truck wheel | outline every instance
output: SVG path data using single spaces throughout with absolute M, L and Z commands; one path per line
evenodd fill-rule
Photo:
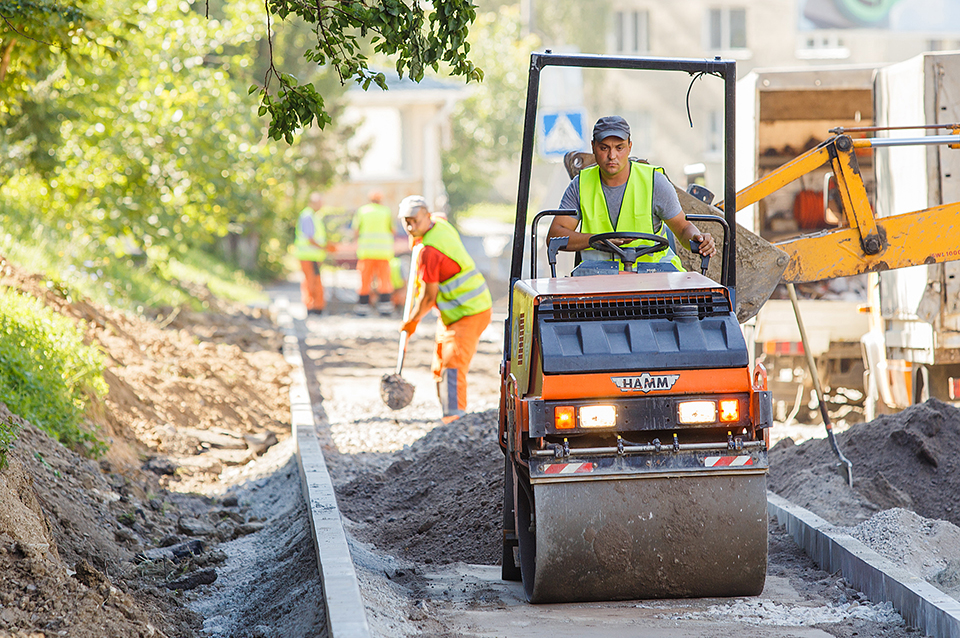
M 502 569 L 501 578 L 506 581 L 521 581 L 521 571 L 515 560 L 515 551 L 517 547 L 517 536 L 515 528 L 516 522 L 514 496 L 516 485 L 515 475 L 512 462 L 509 456 L 505 455 L 504 460 L 504 489 L 502 518 L 503 538 L 502 557 L 501 561 Z

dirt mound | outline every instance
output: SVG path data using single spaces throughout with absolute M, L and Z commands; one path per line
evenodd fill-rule
M 482 564 L 499 564 L 500 540 L 496 524 L 501 520 L 503 457 L 496 442 L 497 412 L 492 410 L 468 415 L 451 424 L 436 428 L 405 450 L 387 457 L 390 462 L 385 471 L 377 470 L 365 473 L 336 489 L 346 517 L 361 523 L 356 532 L 359 538 L 411 560 L 442 563 L 461 561 Z M 889 508 L 907 508 L 926 518 L 960 523 L 960 509 L 956 504 L 956 494 L 960 493 L 960 473 L 956 467 L 960 452 L 960 411 L 935 399 L 901 412 L 856 425 L 836 436 L 841 449 L 854 465 L 854 489 L 848 486 L 827 439 L 812 439 L 799 446 L 787 438 L 770 451 L 771 467 L 768 486 L 773 491 L 839 525 L 854 526 Z
M 812 439 L 797 447 L 787 438 L 770 451 L 769 488 L 794 503 L 814 511 L 830 522 L 841 525 L 855 525 L 881 510 L 898 507 L 912 510 L 925 518 L 941 519 L 960 526 L 960 507 L 957 502 L 960 482 L 960 410 L 935 399 L 916 405 L 896 414 L 883 415 L 870 422 L 856 424 L 836 437 L 840 450 L 853 464 L 854 487 L 850 489 L 837 464 L 837 458 L 826 439 Z
M 243 502 L 222 493 L 227 487 L 221 480 L 223 470 L 239 470 L 289 436 L 289 368 L 279 352 L 283 337 L 263 311 L 220 306 L 215 316 L 170 309 L 153 320 L 87 302 L 42 276 L 22 270 L 0 258 L 0 284 L 40 298 L 58 313 L 87 321 L 87 339 L 105 352 L 108 395 L 93 404 L 88 414 L 111 449 L 99 462 L 78 456 L 0 405 L 0 419 L 18 423 L 23 430 L 10 451 L 9 466 L 0 476 L 0 634 L 85 637 L 196 636 L 203 622 L 199 615 L 188 609 L 181 591 L 216 580 L 225 555 L 217 545 L 258 531 L 265 525 Z M 190 493 L 218 494 L 213 498 Z
M 417 562 L 445 564 L 460 561 L 475 564 L 495 565 L 499 563 L 502 549 L 500 527 L 503 492 L 503 457 L 497 442 L 497 410 L 468 414 L 453 423 L 437 427 L 403 451 L 393 455 L 394 460 L 386 470 L 366 473 L 337 489 L 338 501 L 345 516 L 362 524 L 354 531 L 359 539 L 376 544 L 377 548 Z
M 960 482 L 958 459 L 960 452 L 960 410 L 934 399 L 895 414 L 882 416 L 870 422 L 857 424 L 836 436 L 839 449 L 853 464 L 854 487 L 849 486 L 827 439 L 812 439 L 798 446 L 787 438 L 770 451 L 769 489 L 831 522 L 890 560 L 955 598 L 960 598 L 960 510 L 957 504 Z
M 119 475 L 104 474 L 96 462 L 80 457 L 21 419 L 22 431 L 9 456 L 9 467 L 0 473 L 0 572 L 0 635 L 4 630 L 17 632 L 40 631 L 80 638 L 192 635 L 200 620 L 177 600 L 174 592 L 163 588 L 163 572 L 172 573 L 179 569 L 172 563 L 157 565 L 157 577 L 143 579 L 133 559 L 147 538 L 175 536 L 180 506 L 167 501 L 155 481 L 139 484 Z M 17 420 L 0 402 L 0 420 Z M 155 495 L 149 502 L 146 496 L 148 490 Z

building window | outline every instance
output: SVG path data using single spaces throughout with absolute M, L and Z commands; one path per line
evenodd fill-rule
M 850 50 L 846 47 L 844 39 L 836 33 L 822 32 L 809 32 L 800 35 L 799 42 L 796 53 L 797 59 L 845 59 L 850 57 Z
M 719 110 L 711 110 L 708 117 L 707 136 L 705 147 L 705 154 L 712 159 L 722 157 L 724 140 L 724 135 L 723 112 Z
M 653 149 L 653 118 L 650 112 L 630 109 L 629 107 L 621 107 L 613 110 L 627 120 L 631 130 L 632 156 L 649 160 Z M 651 159 L 651 163 L 657 163 Z
M 649 52 L 649 13 L 645 10 L 635 10 L 631 11 L 617 11 L 614 15 L 614 28 L 616 52 L 626 54 L 636 54 Z
M 716 51 L 727 51 L 747 48 L 746 27 L 746 10 L 742 8 L 715 8 L 709 10 L 709 49 Z

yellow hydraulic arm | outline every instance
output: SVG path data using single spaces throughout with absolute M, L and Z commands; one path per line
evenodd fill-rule
M 953 130 L 951 135 L 936 135 L 913 138 L 880 138 L 854 139 L 841 132 L 737 193 L 737 210 L 753 204 L 789 183 L 829 162 L 832 167 L 840 194 L 847 226 L 773 244 L 788 253 L 791 260 L 781 279 L 785 283 L 801 283 L 960 259 L 960 202 L 953 203 L 888 217 L 876 218 L 870 205 L 860 172 L 854 149 L 901 145 L 946 144 L 960 149 L 960 125 L 946 125 Z

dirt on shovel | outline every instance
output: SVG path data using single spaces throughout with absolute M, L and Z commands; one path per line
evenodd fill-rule
M 393 410 L 398 410 L 410 404 L 414 396 L 415 386 L 405 380 L 398 374 L 389 374 L 382 377 L 380 388 L 381 397 L 386 405 Z

